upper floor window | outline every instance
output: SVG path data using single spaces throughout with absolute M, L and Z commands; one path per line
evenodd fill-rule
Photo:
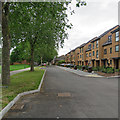
M 94 57 L 95 53 L 93 50 L 93 55 Z
M 98 39 L 96 42 L 96 48 L 98 48 Z
M 119 32 L 118 30 L 115 34 L 116 40 L 117 41 L 119 41 Z
M 82 54 L 82 58 L 83 60 L 83 56 Z
M 80 49 L 80 54 L 81 52 L 81 47 Z
M 112 48 L 110 48 L 110 55 L 112 52 Z
M 86 54 L 86 57 L 88 57 L 88 54 Z
M 119 52 L 119 45 L 116 45 L 115 48 L 115 52 Z
M 98 58 L 98 49 L 96 52 L 96 58 Z
M 107 54 L 107 49 L 104 49 L 104 54 Z
M 93 48 L 94 50 L 94 46 L 95 46 L 93 42 Z
M 80 57 L 81 59 L 81 54 Z
M 91 53 L 89 53 L 89 57 L 91 57 Z
M 82 47 L 82 51 L 83 53 L 83 49 Z
M 108 37 L 108 41 L 111 42 L 112 42 L 112 35 L 109 35 Z
M 91 43 L 88 47 L 88 49 L 91 49 Z

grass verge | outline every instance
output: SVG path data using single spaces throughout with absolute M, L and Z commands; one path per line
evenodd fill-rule
M 11 101 L 17 96 L 17 94 L 27 91 L 38 89 L 38 87 L 39 85 L 45 70 L 43 69 L 39 69 L 39 67 L 37 67 L 34 72 L 31 72 L 27 71 L 16 74 L 11 76 L 11 81 L 10 85 L 6 88 L 2 88 L 2 109 Z
M 18 65 L 10 65 L 10 71 L 13 71 L 22 69 L 29 68 L 31 66 L 29 65 L 24 64 L 20 64 Z M 0 64 L 0 72 L 1 74 L 1 69 L 2 69 Z
M 20 65 L 10 65 L 10 71 L 13 71 L 23 69 L 30 67 L 30 65 L 22 64 L 18 64 Z

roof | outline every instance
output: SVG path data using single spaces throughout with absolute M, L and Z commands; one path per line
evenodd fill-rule
M 118 26 L 120 25 L 117 25 L 112 28 L 106 31 L 97 38 L 96 40 L 98 40 L 102 37 L 106 35 L 108 33 L 113 29 L 117 27 Z
M 81 48 L 85 46 L 86 44 L 87 43 L 84 43 L 78 47 Z
M 98 39 L 98 37 L 96 37 L 92 39 L 91 42 L 92 43 Z
M 120 25 L 118 28 L 111 32 L 112 33 L 116 33 L 114 32 L 120 31 Z
M 90 42 L 92 42 L 98 38 L 96 37 L 92 38 L 94 39 L 89 40 L 86 44 Z

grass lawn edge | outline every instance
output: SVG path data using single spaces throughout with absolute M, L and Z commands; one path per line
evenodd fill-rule
M 10 109 L 20 98 L 21 97 L 25 95 L 31 94 L 37 92 L 39 92 L 41 88 L 46 72 L 46 69 L 43 74 L 42 78 L 39 85 L 38 89 L 24 92 L 23 93 L 19 93 L 11 102 L 9 102 L 7 106 L 3 108 L 0 112 L 0 119 L 4 118 L 3 117 Z

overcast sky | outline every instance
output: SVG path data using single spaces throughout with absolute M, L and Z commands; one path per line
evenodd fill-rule
M 78 8 L 75 7 L 75 0 L 71 5 L 72 9 L 76 10 L 74 15 L 70 15 L 68 12 L 68 17 L 70 21 L 73 25 L 73 28 L 70 30 L 68 30 L 69 36 L 68 40 L 65 40 L 64 47 L 59 49 L 59 53 L 58 51 L 59 57 L 60 55 L 64 55 L 67 53 L 71 50 L 88 41 L 97 36 L 98 36 L 107 30 L 113 27 L 118 24 L 118 1 L 120 1 L 120 0 L 86 0 L 87 4 L 87 6 L 85 6 Z

